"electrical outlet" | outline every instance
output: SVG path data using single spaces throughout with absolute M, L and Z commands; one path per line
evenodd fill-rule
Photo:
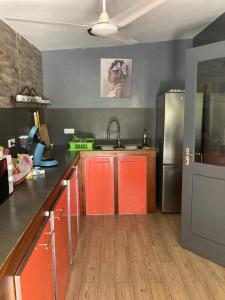
M 14 138 L 10 139 L 8 141 L 8 148 L 9 148 L 13 147 L 16 143 L 16 139 Z
M 75 132 L 74 128 L 64 128 L 64 134 L 74 134 Z

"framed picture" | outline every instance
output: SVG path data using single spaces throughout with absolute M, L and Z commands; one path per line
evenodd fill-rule
M 102 58 L 100 62 L 100 97 L 119 98 L 130 98 L 131 96 L 132 71 L 132 59 L 116 58 Z

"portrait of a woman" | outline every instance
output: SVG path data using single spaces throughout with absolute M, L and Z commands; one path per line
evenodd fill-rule
M 118 98 L 127 98 L 131 97 L 131 85 L 132 63 L 132 59 L 101 59 L 101 97 Z

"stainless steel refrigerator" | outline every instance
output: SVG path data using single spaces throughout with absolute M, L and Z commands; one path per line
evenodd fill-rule
M 185 92 L 173 92 L 171 91 L 159 96 L 157 100 L 157 118 L 156 137 L 157 159 L 157 200 L 159 208 L 164 212 L 180 212 L 181 208 L 182 175 L 183 151 L 184 114 L 184 108 Z

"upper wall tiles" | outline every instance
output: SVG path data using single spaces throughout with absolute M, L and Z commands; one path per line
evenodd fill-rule
M 43 95 L 43 86 L 42 69 L 41 54 L 39 50 L 24 38 L 2 21 L 0 19 L 0 42 L 1 46 L 0 51 L 0 107 L 11 107 L 10 98 L 11 95 L 16 95 L 25 86 L 33 87 L 37 90 L 38 94 Z

